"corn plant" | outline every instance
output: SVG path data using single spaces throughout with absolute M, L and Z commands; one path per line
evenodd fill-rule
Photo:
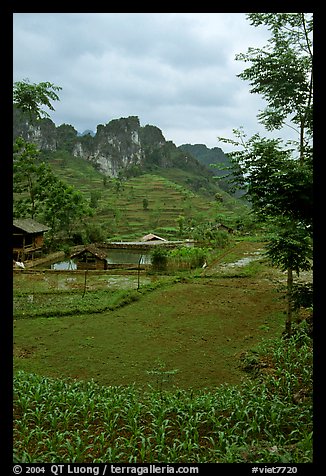
M 258 362 L 262 359 L 269 362 L 270 368 L 262 367 L 253 379 L 248 379 L 240 386 L 222 385 L 213 390 L 163 389 L 164 379 L 169 376 L 163 363 L 158 363 L 154 376 L 157 380 L 157 387 L 142 391 L 135 386 L 101 387 L 93 381 L 88 382 L 46 378 L 21 371 L 16 373 L 14 379 L 14 462 L 34 463 L 41 462 L 92 462 L 133 463 L 152 462 L 177 463 L 226 462 L 289 463 L 312 462 L 312 380 L 311 373 L 312 351 L 311 341 L 293 337 L 284 344 L 281 339 L 263 344 L 258 351 Z

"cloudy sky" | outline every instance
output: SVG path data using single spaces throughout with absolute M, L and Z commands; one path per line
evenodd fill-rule
M 167 140 L 172 140 L 177 146 L 186 143 L 202 143 L 210 147 L 220 147 L 226 152 L 229 147 L 218 141 L 217 136 L 232 137 L 232 129 L 243 126 L 248 135 L 263 131 L 256 118 L 258 112 L 265 107 L 262 98 L 249 92 L 250 85 L 236 76 L 248 65 L 234 59 L 237 53 L 246 52 L 249 47 L 263 47 L 267 42 L 270 33 L 262 27 L 256 28 L 250 25 L 244 13 L 13 13 L 13 80 L 20 81 L 27 78 L 33 83 L 48 81 L 63 88 L 59 93 L 60 102 L 54 103 L 55 111 L 49 114 L 57 126 L 64 123 L 73 125 L 79 132 L 89 129 L 96 131 L 96 126 L 121 117 L 138 116 L 142 126 L 149 124 L 159 127 Z

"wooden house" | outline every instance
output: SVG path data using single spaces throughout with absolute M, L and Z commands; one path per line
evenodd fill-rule
M 13 258 L 17 261 L 23 261 L 27 259 L 34 258 L 34 254 L 40 252 L 44 243 L 44 233 L 51 228 L 32 219 L 13 219 Z
M 81 250 L 71 255 L 71 259 L 75 260 L 77 264 L 77 269 L 103 270 L 107 270 L 107 258 L 106 260 L 107 255 L 93 245 L 89 245 Z

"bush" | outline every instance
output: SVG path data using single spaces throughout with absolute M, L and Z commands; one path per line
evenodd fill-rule
M 100 225 L 93 224 L 89 224 L 86 229 L 87 239 L 88 242 L 93 243 L 99 242 L 103 242 L 105 241 L 107 237 L 107 233 L 105 229 Z
M 168 258 L 168 250 L 163 247 L 159 246 L 156 246 L 151 253 L 151 258 L 152 268 L 155 270 L 162 271 L 166 270 L 167 266 Z
M 182 246 L 184 247 L 173 249 L 175 250 L 170 251 L 168 256 L 169 260 L 169 266 L 180 269 L 180 268 L 193 269 L 200 267 L 202 267 L 207 259 L 208 250 L 204 248 L 192 247 Z

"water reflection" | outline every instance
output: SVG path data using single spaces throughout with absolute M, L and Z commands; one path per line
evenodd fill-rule
M 140 253 L 139 251 L 135 251 L 120 249 L 113 249 L 108 251 L 107 262 L 110 264 L 138 264 L 140 259 L 140 264 L 151 264 L 150 253 Z
M 72 260 L 65 260 L 67 261 L 63 261 L 51 264 L 51 269 L 56 270 L 76 270 L 77 268 L 77 264 Z
M 151 258 L 149 252 L 141 253 L 135 250 L 136 251 L 121 249 L 114 249 L 108 251 L 107 260 L 108 264 L 151 264 Z M 75 261 L 70 259 L 58 262 L 51 264 L 51 269 L 56 270 L 76 270 L 78 267 Z

